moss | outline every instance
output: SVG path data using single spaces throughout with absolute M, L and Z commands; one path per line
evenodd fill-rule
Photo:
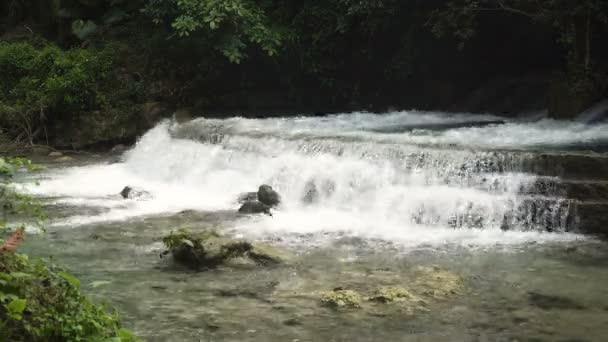
M 284 260 L 278 250 L 268 246 L 256 245 L 246 241 L 233 240 L 223 237 L 213 230 L 209 230 L 199 233 L 191 233 L 184 230 L 172 233 L 164 238 L 163 241 L 177 262 L 192 269 L 213 268 L 226 263 L 233 259 L 240 258 L 246 258 L 260 265 L 264 266 L 278 264 Z
M 353 290 L 349 290 L 340 288 L 337 288 L 333 290 L 328 292 L 323 292 L 321 295 L 321 301 L 323 305 L 328 306 L 334 308 L 361 308 L 361 304 L 363 301 L 363 297 L 357 292 Z
M 435 267 L 418 267 L 416 271 L 417 275 L 417 278 L 414 284 L 415 288 L 424 295 L 436 299 L 444 299 L 458 293 L 463 288 L 464 284 L 462 277 L 454 273 Z
M 368 299 L 371 301 L 382 303 L 407 302 L 421 302 L 422 300 L 418 297 L 413 294 L 408 290 L 404 288 L 400 287 L 381 287 L 374 292 Z

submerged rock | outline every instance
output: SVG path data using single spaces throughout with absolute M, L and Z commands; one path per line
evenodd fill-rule
M 245 258 L 259 265 L 266 266 L 278 264 L 283 262 L 283 255 L 277 250 L 264 246 L 258 246 L 246 241 L 234 240 L 223 237 L 214 231 L 207 231 L 200 233 L 192 233 L 182 230 L 171 234 L 162 239 L 165 245 L 173 256 L 175 261 L 189 268 L 194 269 L 214 268 L 237 258 Z
M 273 207 L 278 206 L 280 203 L 280 197 L 278 193 L 272 189 L 272 187 L 268 185 L 261 185 L 258 190 L 257 195 L 258 200 L 262 203 L 268 206 Z
M 238 212 L 244 214 L 256 214 L 265 213 L 263 214 L 271 215 L 270 208 L 271 207 L 259 201 L 248 201 L 250 202 L 246 202 L 239 208 Z
M 304 188 L 304 193 L 302 198 L 302 202 L 306 204 L 311 204 L 316 203 L 319 199 L 319 192 L 316 185 L 314 181 L 310 180 L 312 181 L 307 182 Z
M 75 159 L 69 156 L 64 156 L 60 157 L 54 160 L 57 162 L 70 162 L 74 160 Z
M 418 267 L 416 271 L 418 276 L 416 281 L 414 283 L 416 290 L 426 296 L 436 299 L 445 299 L 459 292 L 463 288 L 464 284 L 462 277 L 454 273 L 441 269 L 438 267 L 432 266 L 434 267 Z
M 62 157 L 63 155 L 64 154 L 58 151 L 54 151 L 48 154 L 49 157 Z
M 257 192 L 246 192 L 239 195 L 237 201 L 238 203 L 243 204 L 247 202 L 259 201 L 258 200 L 258 196 Z
M 582 310 L 586 308 L 584 306 L 576 302 L 571 299 L 564 297 L 551 295 L 547 295 L 534 292 L 528 293 L 529 299 L 530 304 L 531 304 L 545 310 L 559 309 L 564 310 Z
M 120 193 L 121 196 L 125 199 L 141 199 L 150 198 L 151 194 L 143 189 L 126 186 Z
M 330 307 L 337 308 L 360 308 L 363 301 L 363 296 L 357 292 L 353 290 L 349 290 L 340 288 L 337 288 L 331 291 L 322 293 L 321 296 L 321 300 L 322 304 Z
M 381 287 L 374 292 L 368 299 L 371 301 L 382 303 L 407 302 L 423 302 L 420 298 L 416 296 L 406 289 L 401 287 Z

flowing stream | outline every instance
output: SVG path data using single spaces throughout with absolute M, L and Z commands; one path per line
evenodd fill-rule
M 52 216 L 45 237 L 30 239 L 27 246 L 35 255 L 50 256 L 83 278 L 85 289 L 99 300 L 106 300 L 122 309 L 126 323 L 149 341 L 603 341 L 608 334 L 608 253 L 605 242 L 580 232 L 597 232 L 608 202 L 608 156 L 608 124 L 579 122 L 507 120 L 489 115 L 406 112 L 381 114 L 357 113 L 320 117 L 200 119 L 185 123 L 161 122 L 118 159 L 106 156 L 80 157 L 68 165 L 42 159 L 47 168 L 42 174 L 20 180 L 25 190 L 41 198 Z M 179 228 L 213 227 L 230 236 L 273 245 L 293 253 L 292 261 L 277 267 L 230 267 L 204 272 L 188 272 L 161 258 L 163 234 Z M 343 312 L 321 306 L 315 293 L 343 287 L 366 291 L 378 285 L 407 286 L 419 266 L 441 268 L 462 276 L 464 288 L 451 298 L 433 302 L 423 311 L 408 315 L 390 306 Z M 271 215 L 237 215 L 239 194 L 256 190 L 261 183 L 270 185 L 281 195 L 282 203 Z M 118 193 L 127 184 L 150 192 L 147 198 L 124 200 Z

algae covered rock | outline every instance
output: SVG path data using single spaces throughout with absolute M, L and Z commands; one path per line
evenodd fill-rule
M 164 244 L 168 248 L 168 252 L 172 254 L 175 261 L 189 268 L 194 269 L 214 268 L 237 258 L 245 258 L 259 265 L 267 266 L 282 263 L 284 259 L 278 251 L 270 247 L 255 245 L 246 241 L 234 240 L 223 237 L 215 231 L 210 230 L 199 233 L 191 233 L 184 230 L 172 233 L 163 239 Z
M 454 273 L 447 271 L 435 266 L 429 267 L 421 267 L 416 268 L 417 278 L 414 284 L 415 288 L 424 295 L 436 299 L 444 299 L 458 293 L 463 288 L 464 284 L 462 277 Z
M 420 298 L 416 296 L 406 289 L 401 287 L 381 287 L 374 292 L 368 299 L 371 301 L 382 303 L 407 302 L 423 302 Z
M 361 308 L 361 305 L 364 299 L 362 295 L 357 292 L 353 290 L 349 290 L 340 288 L 337 288 L 333 290 L 328 292 L 323 292 L 321 295 L 321 301 L 323 305 L 335 308 Z

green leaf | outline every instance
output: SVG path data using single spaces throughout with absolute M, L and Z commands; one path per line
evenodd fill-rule
M 24 299 L 14 299 L 7 305 L 6 306 L 9 312 L 8 313 L 10 317 L 17 320 L 21 320 L 22 319 L 23 311 L 25 310 L 27 301 Z
M 76 287 L 79 287 L 80 285 L 80 281 L 77 277 L 66 272 L 59 272 L 58 274 L 64 279 Z
M 31 274 L 20 272 L 13 272 L 9 274 L 16 279 L 28 278 L 35 277 Z

